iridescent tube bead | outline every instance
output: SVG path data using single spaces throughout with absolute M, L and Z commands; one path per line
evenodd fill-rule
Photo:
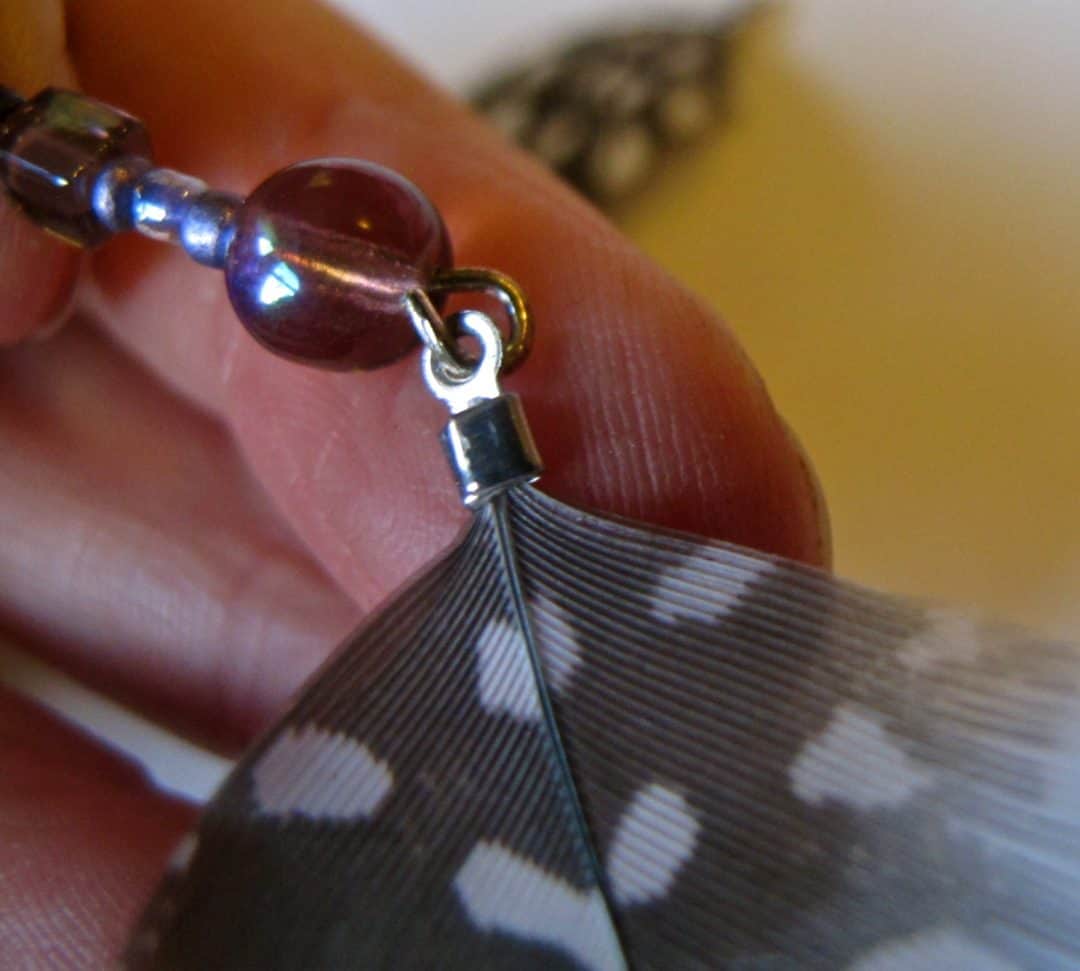
M 236 194 L 210 189 L 200 180 L 170 169 L 155 168 L 145 159 L 126 157 L 115 161 L 99 175 L 92 192 L 93 207 L 100 221 L 112 231 L 134 230 L 153 239 L 180 245 L 195 262 L 222 269 L 233 235 L 233 219 L 243 199 Z
M 226 259 L 226 280 L 230 297 L 240 320 L 261 344 L 286 357 L 333 369 L 372 368 L 391 362 L 418 342 L 405 301 L 409 292 L 426 288 L 436 270 L 451 265 L 450 243 L 438 212 L 417 187 L 398 174 L 369 162 L 335 159 L 301 163 L 272 175 L 246 199 L 235 216 L 235 234 Z
M 116 231 L 100 219 L 94 207 L 94 188 L 101 174 L 117 160 L 126 157 L 148 160 L 152 153 L 145 127 L 134 117 L 79 93 L 51 88 L 10 109 L 0 122 L 0 175 L 12 198 L 41 226 L 72 242 L 84 246 L 97 246 Z
M 194 200 L 208 191 L 208 186 L 201 180 L 170 169 L 156 168 L 143 173 L 132 185 L 130 204 L 130 220 L 132 228 L 149 237 L 163 242 L 178 243 L 180 235 L 180 228 L 185 214 Z

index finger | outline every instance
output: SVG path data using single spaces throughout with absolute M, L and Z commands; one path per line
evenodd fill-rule
M 430 195 L 445 215 L 460 265 L 491 265 L 517 278 L 532 299 L 540 335 L 532 358 L 512 380 L 526 399 L 548 470 L 544 487 L 564 498 L 812 561 L 826 556 L 818 505 L 806 466 L 730 330 L 647 260 L 600 216 L 456 103 L 325 8 L 298 0 L 267 5 L 246 0 L 224 5 L 208 0 L 150 7 L 127 0 L 90 0 L 70 6 L 72 54 L 85 88 L 145 118 L 164 162 L 242 192 L 275 169 L 307 156 L 360 155 L 402 171 Z M 229 423 L 253 468 L 312 550 L 359 603 L 371 605 L 432 555 L 456 531 L 460 516 L 435 440 L 439 419 L 410 358 L 380 372 L 332 376 L 275 359 L 243 335 L 225 299 L 221 280 L 178 255 L 137 240 L 107 247 L 95 265 L 111 329 L 151 365 Z

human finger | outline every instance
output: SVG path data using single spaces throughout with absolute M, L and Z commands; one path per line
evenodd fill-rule
M 86 87 L 144 115 L 157 135 L 163 158 L 230 188 L 249 186 L 270 170 L 303 156 L 360 154 L 403 171 L 422 185 L 445 213 L 461 263 L 495 265 L 517 277 L 532 297 L 541 333 L 534 356 L 513 383 L 527 396 L 537 437 L 550 465 L 545 487 L 563 497 L 812 561 L 825 555 L 819 504 L 805 468 L 757 376 L 729 330 L 641 255 L 597 214 L 439 92 L 324 9 L 295 0 L 268 6 L 247 1 L 224 6 L 204 0 L 150 10 L 126 0 L 96 0 L 71 7 L 73 56 Z M 461 520 L 432 436 L 440 418 L 417 378 L 415 357 L 374 374 L 328 375 L 275 359 L 241 334 L 214 275 L 189 265 L 181 255 L 134 246 L 103 253 L 97 269 L 114 332 L 229 423 L 258 475 L 322 562 L 362 605 L 371 606 L 451 538 Z
M 142 903 L 159 878 L 161 864 L 193 821 L 194 809 L 154 791 L 139 771 L 44 710 L 0 687 L 0 898 L 0 966 L 7 968 L 105 968 L 115 959 Z
M 0 356 L 0 571 L 0 623 L 28 649 L 94 687 L 209 745 L 232 751 L 246 742 L 355 620 L 357 609 L 321 570 L 274 509 L 221 425 L 165 388 L 84 321 L 78 319 L 52 341 L 13 349 Z

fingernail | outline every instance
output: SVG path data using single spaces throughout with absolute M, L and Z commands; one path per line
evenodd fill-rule
M 833 561 L 833 551 L 831 522 L 828 505 L 819 476 L 801 440 L 787 420 L 781 415 L 780 420 L 785 433 L 800 463 L 801 468 L 809 489 L 817 530 L 817 544 L 818 562 L 826 568 L 831 568 Z

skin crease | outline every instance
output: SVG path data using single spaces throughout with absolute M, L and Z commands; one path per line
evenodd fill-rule
M 221 277 L 146 239 L 119 239 L 86 260 L 0 210 L 0 371 L 0 622 L 39 655 L 172 727 L 231 752 L 251 738 L 354 622 L 450 541 L 464 520 L 435 440 L 445 416 L 421 385 L 414 355 L 378 373 L 329 375 L 274 358 L 247 338 L 228 307 Z M 82 0 L 68 9 L 40 0 L 8 0 L 0 17 L 0 81 L 28 94 L 47 82 L 74 84 L 145 119 L 161 162 L 241 192 L 280 166 L 312 155 L 357 155 L 396 168 L 421 185 L 445 214 L 460 265 L 493 265 L 517 278 L 529 295 L 538 321 L 537 349 L 508 385 L 523 395 L 548 471 L 542 485 L 560 498 L 820 563 L 828 558 L 822 505 L 806 462 L 729 331 L 581 201 L 362 35 L 311 3 L 201 0 L 153 5 L 126 0 Z M 115 952 L 192 812 L 152 792 L 139 774 L 27 702 L 4 694 L 0 706 L 0 967 L 104 967 Z M 65 308 L 82 264 L 74 320 L 47 341 L 28 341 Z

